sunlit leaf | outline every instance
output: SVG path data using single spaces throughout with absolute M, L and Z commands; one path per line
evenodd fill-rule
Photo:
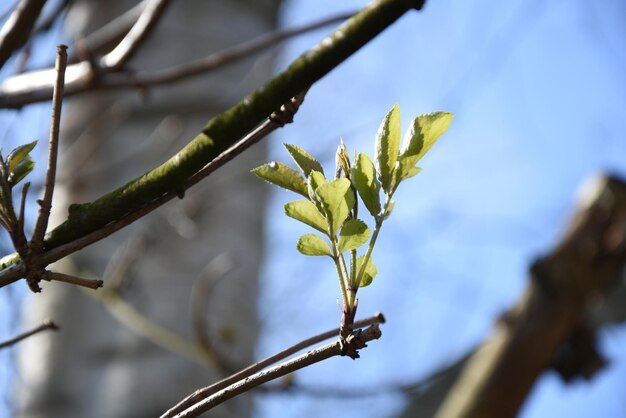
M 32 141 L 34 142 L 16 147 L 13 151 L 12 149 L 11 153 L 7 157 L 6 161 L 10 172 L 15 171 L 16 166 L 29 154 L 36 145 L 38 141 Z
M 320 237 L 314 234 L 305 234 L 300 237 L 297 244 L 297 250 L 305 255 L 314 256 L 321 256 L 325 255 L 332 256 L 332 254 L 329 245 Z
M 302 222 L 314 228 L 323 233 L 327 234 L 327 225 L 325 219 L 316 206 L 316 205 L 308 200 L 299 200 L 287 203 L 284 207 L 286 215 Z
M 371 284 L 373 280 L 377 274 L 377 269 L 371 257 L 370 257 L 363 273 L 359 287 L 365 287 Z M 363 255 L 359 257 L 358 256 L 356 265 L 357 267 L 357 271 L 360 271 L 365 255 Z
M 252 170 L 253 173 L 265 180 L 280 187 L 293 191 L 302 195 L 308 198 L 307 186 L 306 182 L 300 173 L 293 169 L 279 162 L 273 161 L 256 168 Z
M 411 164 L 407 164 L 405 160 L 401 160 L 399 168 L 399 175 L 398 182 L 399 182 L 412 177 L 416 175 L 422 171 L 422 168 L 415 166 Z
M 314 170 L 310 173 L 308 177 L 307 192 L 309 200 L 313 202 L 323 215 L 325 212 L 315 193 L 319 186 L 320 186 L 329 182 L 325 177 L 323 173 Z
M 393 174 L 395 170 L 400 144 L 401 135 L 400 126 L 400 110 L 397 104 L 387 113 L 379 128 L 376 139 L 376 158 L 377 166 L 383 190 L 387 192 L 391 190 Z
M 347 220 L 340 231 L 338 246 L 340 252 L 348 251 L 356 249 L 366 243 L 370 235 L 370 231 L 367 225 L 363 221 L 356 219 Z
M 320 163 L 315 158 L 305 151 L 299 147 L 295 145 L 291 144 L 283 144 L 295 162 L 304 174 L 304 176 L 308 178 L 309 174 L 314 170 L 319 172 L 323 174 L 323 169 Z
M 454 115 L 448 112 L 435 112 L 421 115 L 414 119 L 410 127 L 405 134 L 403 141 L 403 148 L 400 157 L 400 159 L 403 164 L 414 166 L 430 149 L 436 141 L 448 128 Z
M 35 165 L 30 156 L 26 155 L 14 168 L 14 169 L 9 176 L 8 181 L 11 187 L 15 186 L 17 184 L 24 178 L 34 169 Z
M 346 196 L 350 190 L 350 181 L 345 178 L 340 178 L 319 186 L 315 192 L 325 214 L 328 223 L 331 228 L 330 232 L 333 236 L 341 226 L 347 217 L 351 208 L 354 204 L 354 198 L 352 193 L 349 193 L 352 197 L 350 202 L 350 197 Z M 352 206 L 349 206 L 351 202 Z
M 380 196 L 380 184 L 376 177 L 376 171 L 374 165 L 369 157 L 365 154 L 359 153 L 356 158 L 355 166 L 352 169 L 352 174 L 351 179 L 354 186 L 357 190 L 364 204 L 372 216 L 377 216 L 381 209 Z

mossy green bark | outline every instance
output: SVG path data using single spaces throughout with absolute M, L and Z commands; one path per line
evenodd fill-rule
M 324 76 L 412 8 L 420 9 L 425 1 L 417 0 L 382 0 L 373 3 L 361 11 L 332 34 L 297 59 L 284 71 L 271 80 L 264 86 L 225 112 L 211 119 L 200 134 L 169 160 L 138 178 L 90 203 L 70 205 L 68 219 L 48 234 L 45 240 L 45 249 L 52 249 L 97 230 L 109 223 L 137 210 L 166 193 L 173 192 L 184 193 L 184 184 L 187 179 L 246 134 L 292 97 L 303 91 Z

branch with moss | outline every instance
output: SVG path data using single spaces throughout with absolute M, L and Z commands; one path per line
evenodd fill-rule
M 165 196 L 177 195 L 183 197 L 188 180 L 266 119 L 285 103 L 307 89 L 376 36 L 410 9 L 421 9 L 425 1 L 415 0 L 380 0 L 366 7 L 327 38 L 297 59 L 284 71 L 271 80 L 264 86 L 225 112 L 211 119 L 203 130 L 180 151 L 164 163 L 130 182 L 90 203 L 70 205 L 68 219 L 47 235 L 44 244 L 44 250 L 48 252 L 101 230 L 110 224 L 129 218 Z M 0 260 L 0 286 L 20 279 L 24 269 L 12 267 L 21 260 L 17 254 L 11 254 Z

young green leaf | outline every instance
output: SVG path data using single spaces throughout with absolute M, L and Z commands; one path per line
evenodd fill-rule
M 328 183 L 328 181 L 325 177 L 324 174 L 315 170 L 310 173 L 308 177 L 307 192 L 309 200 L 315 203 L 319 210 L 323 213 L 323 209 L 321 205 L 318 201 L 317 197 L 315 193 L 318 188 L 322 185 Z
M 273 161 L 253 169 L 252 172 L 261 178 L 280 187 L 293 191 L 302 195 L 308 198 L 307 186 L 306 182 L 302 176 L 295 170 L 281 163 Z
M 364 271 L 359 287 L 365 287 L 371 284 L 371 283 L 377 274 L 377 269 L 375 265 L 370 257 Z M 358 256 L 356 265 L 357 271 L 360 271 L 365 255 L 363 255 L 359 257 Z
M 340 230 L 345 221 L 348 217 L 351 211 L 355 204 L 355 195 L 352 189 L 350 187 L 346 192 L 343 200 L 341 200 L 334 214 L 331 218 L 332 226 L 333 234 Z
M 399 106 L 396 104 L 387 114 L 383 120 L 379 128 L 376 139 L 376 158 L 377 166 L 383 190 L 390 193 L 391 189 L 393 174 L 395 170 L 400 144 L 401 135 L 400 126 L 400 113 Z
M 10 172 L 15 171 L 16 166 L 26 157 L 27 157 L 30 152 L 36 145 L 38 141 L 33 141 L 33 142 L 16 147 L 7 157 L 6 161 Z
M 350 170 L 351 166 L 349 157 L 347 149 L 342 139 L 341 138 L 335 156 L 335 167 L 336 165 L 335 174 L 335 178 L 339 178 L 342 172 L 344 173 L 345 177 L 350 178 Z
M 351 179 L 354 186 L 357 190 L 364 204 L 372 216 L 376 217 L 381 210 L 380 195 L 380 184 L 376 177 L 376 171 L 374 165 L 369 157 L 365 154 L 359 153 L 356 158 L 355 166 L 352 169 Z
M 14 170 L 10 174 L 8 180 L 9 185 L 12 187 L 19 183 L 22 179 L 26 177 L 34 168 L 35 164 L 32 160 L 30 156 L 26 155 L 14 168 Z
M 297 250 L 301 253 L 305 255 L 314 256 L 320 256 L 327 255 L 332 257 L 331 251 L 329 245 L 320 237 L 314 234 L 305 234 L 300 237 L 297 244 Z
M 319 172 L 323 174 L 323 169 L 320 163 L 315 158 L 305 151 L 299 147 L 295 145 L 291 144 L 283 144 L 291 156 L 294 161 L 302 171 L 304 174 L 304 176 L 308 178 L 309 174 L 314 170 Z
M 397 184 L 404 180 L 412 177 L 416 175 L 423 170 L 422 168 L 414 166 L 415 165 L 410 164 L 405 160 L 401 160 L 398 170 L 399 170 L 397 177 Z
M 357 219 L 351 219 L 346 221 L 340 231 L 338 246 L 340 252 L 356 249 L 366 243 L 370 235 L 370 231 L 366 224 L 362 221 Z
M 454 115 L 448 112 L 435 112 L 430 114 L 421 115 L 414 119 L 409 129 L 406 133 L 403 140 L 403 148 L 400 157 L 401 163 L 413 166 L 426 154 L 437 140 L 448 128 Z
M 327 221 L 330 228 L 330 234 L 334 235 L 341 226 L 347 217 L 354 204 L 354 197 L 350 189 L 351 182 L 345 178 L 340 178 L 319 186 L 315 193 L 319 201 L 326 216 Z M 349 207 L 350 202 L 348 194 L 352 197 L 351 202 L 353 204 Z
M 325 219 L 316 206 L 316 205 L 308 200 L 298 200 L 287 203 L 284 207 L 286 215 L 302 222 L 327 235 L 327 225 Z

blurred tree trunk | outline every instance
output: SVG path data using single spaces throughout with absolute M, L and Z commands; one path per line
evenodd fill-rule
M 190 191 L 185 196 L 71 258 L 72 267 L 80 276 L 100 276 L 116 264 L 108 264 L 114 255 L 125 262 L 136 257 L 124 275 L 121 291 L 123 298 L 156 323 L 191 340 L 195 339 L 190 314 L 192 287 L 203 275 L 214 281 L 206 313 L 212 342 L 229 363 L 242 366 L 252 360 L 256 338 L 256 279 L 261 258 L 262 221 L 265 196 L 263 187 L 248 171 L 264 159 L 264 145 L 259 145 Z M 24 308 L 25 329 L 49 316 L 61 325 L 61 332 L 44 334 L 21 345 L 16 396 L 20 417 L 104 418 L 157 416 L 191 391 L 218 379 L 220 367 L 205 367 L 138 336 L 113 318 L 100 302 L 76 287 L 44 283 L 43 293 L 30 296 Z M 225 109 L 269 77 L 273 58 L 267 56 L 219 71 L 217 75 L 205 76 L 145 92 L 96 92 L 65 101 L 59 183 L 52 211 L 62 220 L 70 203 L 88 201 L 130 180 L 160 162 L 194 136 L 212 115 Z M 178 64 L 207 55 L 275 28 L 279 0 L 214 2 L 191 0 L 172 2 L 153 34 L 129 65 L 133 68 L 156 69 Z M 71 34 L 88 34 L 135 4 L 129 1 L 84 1 L 74 1 L 67 23 Z M 242 397 L 215 411 L 213 416 L 250 416 L 250 398 Z M 221 273 L 204 267 L 223 252 L 234 262 L 234 268 L 216 283 Z

